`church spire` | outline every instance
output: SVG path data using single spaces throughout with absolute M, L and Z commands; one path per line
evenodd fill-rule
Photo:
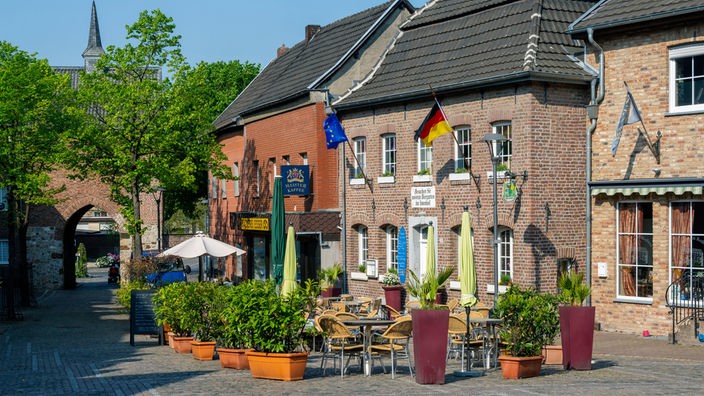
M 100 56 L 104 53 L 101 42 L 100 34 L 97 15 L 95 1 L 92 1 L 92 7 L 89 34 L 88 45 L 82 55 L 84 59 L 85 69 L 88 73 L 95 69 L 95 63 Z

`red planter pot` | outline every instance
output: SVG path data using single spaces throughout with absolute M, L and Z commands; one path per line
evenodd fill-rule
M 224 348 L 218 347 L 217 349 L 221 367 L 226 368 L 231 368 L 239 370 L 248 370 L 249 366 L 248 359 L 245 352 L 252 350 L 250 349 L 236 349 Z
M 564 369 L 587 370 L 591 370 L 591 364 L 593 345 L 593 336 L 595 316 L 595 307 L 571 306 L 559 307 L 560 321 L 560 329 L 563 353 L 563 358 L 562 362 Z
M 341 288 L 337 288 L 329 287 L 329 288 L 322 290 L 321 291 L 321 296 L 324 297 L 336 297 L 340 296 L 341 292 Z
M 414 358 L 416 369 L 416 382 L 420 384 L 444 384 L 445 380 L 447 345 L 449 314 L 449 310 L 426 310 L 414 309 L 411 313 L 413 324 L 413 336 Z
M 386 304 L 394 309 L 399 312 L 403 311 L 402 310 L 401 305 L 402 298 L 402 293 L 404 286 L 400 285 L 395 285 L 391 286 L 384 286 L 382 287 L 384 291 Z

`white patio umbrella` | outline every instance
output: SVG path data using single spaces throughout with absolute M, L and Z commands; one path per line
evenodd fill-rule
M 171 248 L 164 251 L 158 255 L 160 257 L 172 255 L 184 258 L 195 258 L 206 254 L 215 257 L 225 257 L 233 254 L 242 255 L 246 252 L 239 248 L 235 247 L 223 242 L 206 236 L 200 232 L 191 238 Z

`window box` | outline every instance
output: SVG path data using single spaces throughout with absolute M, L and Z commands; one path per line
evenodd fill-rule
M 450 290 L 461 290 L 461 282 L 459 281 L 450 281 L 449 284 Z
M 470 173 L 468 172 L 465 172 L 461 173 L 450 173 L 449 176 L 449 180 L 452 181 L 458 181 L 469 180 L 470 178 Z
M 367 281 L 368 279 L 367 273 L 355 271 L 351 271 L 350 273 L 350 277 L 352 280 Z
M 503 179 L 508 178 L 508 175 L 507 174 L 511 171 L 497 171 L 497 178 L 499 179 Z M 488 171 L 487 173 L 487 177 L 488 181 L 490 184 L 493 183 L 493 175 L 492 171 Z
M 499 289 L 499 294 L 503 294 L 508 290 L 509 286 L 505 285 L 498 285 Z M 487 284 L 487 293 L 490 294 L 494 294 L 494 284 Z
M 362 185 L 366 182 L 364 178 L 352 178 L 354 179 L 350 179 L 350 185 Z
M 419 182 L 431 182 L 432 180 L 432 175 L 428 175 L 414 175 L 413 177 L 413 181 L 414 183 Z
M 379 176 L 377 179 L 377 183 L 380 184 L 384 184 L 395 183 L 395 176 Z

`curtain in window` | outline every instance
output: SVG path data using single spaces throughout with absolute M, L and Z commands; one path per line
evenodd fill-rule
M 690 203 L 686 203 L 673 203 L 672 206 L 672 267 L 689 267 L 690 241 Z M 675 268 L 673 271 L 673 280 L 678 279 L 682 274 L 682 268 Z M 675 234 L 688 234 L 686 235 L 673 235 Z
M 643 212 L 637 209 L 636 204 L 622 204 L 620 207 L 619 220 L 620 229 L 619 236 L 619 254 L 621 266 L 620 273 L 621 291 L 623 295 L 632 296 L 636 296 L 635 281 L 636 248 L 637 232 L 637 227 L 642 228 L 643 222 Z

